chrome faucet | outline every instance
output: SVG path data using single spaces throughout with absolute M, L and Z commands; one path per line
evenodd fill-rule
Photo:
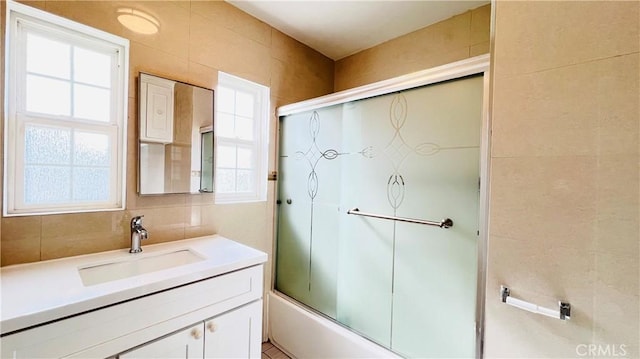
M 142 252 L 141 241 L 148 238 L 148 233 L 146 229 L 142 225 L 142 218 L 145 216 L 134 216 L 131 221 L 131 246 L 130 253 L 137 253 Z

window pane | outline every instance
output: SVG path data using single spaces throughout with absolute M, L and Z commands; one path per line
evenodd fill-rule
M 26 92 L 26 110 L 32 112 L 45 113 L 45 114 L 70 116 L 70 86 L 69 82 L 42 77 L 34 75 L 27 75 Z
M 253 184 L 253 171 L 249 170 L 238 170 L 237 173 L 237 187 L 236 191 L 239 192 L 249 192 L 252 190 Z
M 235 112 L 236 114 L 244 117 L 248 117 L 252 118 L 254 115 L 254 98 L 252 94 L 243 92 L 236 92 L 236 107 Z
M 68 202 L 70 197 L 70 168 L 57 166 L 25 166 L 25 175 L 24 196 L 26 204 L 41 204 L 64 203 Z
M 235 170 L 231 169 L 216 169 L 216 191 L 220 193 L 230 193 L 235 192 Z
M 75 84 L 74 87 L 74 117 L 106 122 L 110 122 L 110 92 L 111 91 L 90 86 Z
M 110 156 L 110 151 L 109 136 L 105 134 L 97 133 L 75 131 L 74 140 L 74 165 L 110 166 L 111 161 Z
M 239 138 L 245 140 L 253 140 L 254 136 L 253 131 L 253 119 L 244 117 L 236 117 L 235 126 L 235 135 Z
M 26 45 L 26 68 L 28 72 L 36 73 L 66 79 L 70 79 L 70 45 L 49 39 L 30 33 L 26 36 L 27 47 Z
M 25 160 L 26 164 L 70 164 L 70 154 L 71 134 L 69 130 L 63 129 L 40 126 L 27 125 L 25 129 Z
M 218 96 L 217 110 L 223 112 L 231 114 L 235 113 L 235 91 L 224 87 L 219 87 L 217 92 Z
M 89 168 L 75 167 L 73 173 L 73 201 L 108 201 L 110 196 L 110 170 L 107 168 Z
M 110 88 L 111 86 L 111 56 L 106 54 L 76 47 L 74 49 L 74 77 L 75 81 L 82 82 L 98 86 Z
M 237 151 L 237 168 L 246 169 L 252 169 L 253 167 L 253 152 L 251 149 L 243 148 L 238 148 Z
M 234 128 L 234 116 L 230 114 L 223 113 L 219 113 L 216 119 L 215 119 L 217 127 L 217 135 L 222 137 L 233 138 L 235 137 Z
M 219 145 L 217 149 L 217 162 L 216 166 L 226 168 L 236 168 L 236 146 L 229 146 Z

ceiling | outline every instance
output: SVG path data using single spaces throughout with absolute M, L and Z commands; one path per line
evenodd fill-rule
M 370 1 L 365 0 L 347 1 L 326 0 L 322 1 L 312 0 L 226 0 L 227 2 L 248 13 L 332 59 L 337 60 L 397 37 L 406 34 L 474 8 L 487 4 L 490 1 L 434 0 L 418 0 L 414 1 L 402 0 Z

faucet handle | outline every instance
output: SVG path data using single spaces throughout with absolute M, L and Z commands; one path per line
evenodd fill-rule
M 137 226 L 141 226 L 142 222 L 142 217 L 143 219 L 144 215 L 139 215 L 141 216 L 136 216 L 131 219 L 131 226 L 132 228 Z

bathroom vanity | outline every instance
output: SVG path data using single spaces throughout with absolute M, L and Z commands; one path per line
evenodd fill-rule
M 71 358 L 115 357 L 120 358 L 203 358 L 260 357 L 262 331 L 263 264 L 268 259 L 265 253 L 219 236 L 210 236 L 147 246 L 142 253 L 130 254 L 127 249 L 1 268 L 0 348 L 2 358 L 66 357 Z

